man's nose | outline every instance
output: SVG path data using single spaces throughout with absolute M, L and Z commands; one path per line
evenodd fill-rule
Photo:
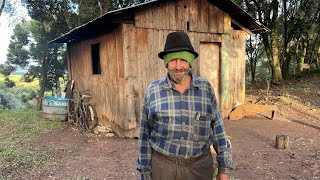
M 183 69 L 183 60 L 180 59 L 176 59 L 176 64 L 175 68 L 178 69 Z

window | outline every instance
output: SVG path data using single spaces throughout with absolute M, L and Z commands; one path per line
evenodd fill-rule
M 91 47 L 91 52 L 92 64 L 92 68 L 93 74 L 101 74 L 100 57 L 100 43 L 96 43 L 98 44 L 92 44 Z

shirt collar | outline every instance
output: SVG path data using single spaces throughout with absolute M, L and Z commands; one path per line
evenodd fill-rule
M 174 88 L 173 87 L 173 86 L 169 78 L 169 74 L 167 73 L 166 77 L 161 79 L 160 82 L 161 87 L 162 85 L 162 89 L 166 90 Z M 191 87 L 199 88 L 199 82 L 197 80 L 197 76 L 193 74 L 190 71 L 190 74 L 192 78 L 192 80 L 190 86 Z

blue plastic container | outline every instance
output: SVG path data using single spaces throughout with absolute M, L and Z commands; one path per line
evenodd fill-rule
M 42 101 L 43 108 L 43 112 L 44 112 L 47 118 L 51 119 L 55 119 L 66 120 L 67 116 L 67 112 L 68 100 L 70 99 L 66 98 L 48 97 L 44 97 Z

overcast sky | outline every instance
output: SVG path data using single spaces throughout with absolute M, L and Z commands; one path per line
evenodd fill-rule
M 11 23 L 10 25 L 9 17 L 6 12 L 2 12 L 0 19 L 0 64 L 3 64 L 7 59 L 6 54 L 7 56 L 7 51 L 10 40 L 11 35 L 13 35 L 13 33 L 14 23 L 18 23 L 23 18 L 27 20 L 31 20 L 32 19 L 28 16 L 27 9 L 19 3 L 21 2 L 19 1 L 8 1 L 9 4 L 10 2 L 12 6 L 16 8 L 16 14 L 19 16 L 12 18 L 11 16 Z
M 3 13 L 0 18 L 0 64 L 3 64 L 6 60 L 7 57 L 6 56 L 9 43 L 10 39 L 10 37 L 13 33 L 13 27 L 9 27 L 8 15 L 7 17 L 7 15 Z

